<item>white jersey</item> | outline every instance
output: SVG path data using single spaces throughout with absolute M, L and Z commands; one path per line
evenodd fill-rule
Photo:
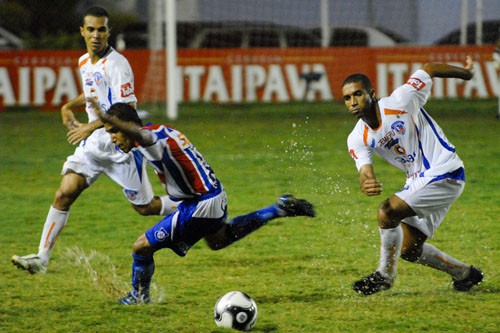
M 126 58 L 111 47 L 106 55 L 94 64 L 92 64 L 88 52 L 79 58 L 79 64 L 82 81 L 82 85 L 85 97 L 93 97 L 101 106 L 103 110 L 108 110 L 111 105 L 116 102 L 133 103 L 138 102 L 134 93 L 134 79 L 132 70 Z M 94 158 L 105 160 L 112 160 L 116 162 L 123 162 L 128 156 L 116 148 L 112 143 L 108 134 L 102 128 L 92 132 L 94 133 L 81 143 L 86 152 L 92 154 Z M 86 104 L 86 111 L 90 122 L 98 119 L 93 110 L 91 105 L 88 101 Z
M 406 84 L 398 88 L 388 97 L 383 98 L 378 101 L 381 119 L 380 127 L 372 130 L 364 121 L 360 119 L 349 136 L 347 141 L 349 152 L 356 164 L 358 171 L 364 164 L 372 164 L 372 152 L 373 152 L 401 170 L 405 171 L 409 181 L 418 177 L 437 177 L 456 170 L 463 167 L 463 163 L 456 153 L 454 147 L 448 140 L 440 127 L 423 108 L 431 92 L 432 78 L 424 70 L 418 70 L 410 78 Z

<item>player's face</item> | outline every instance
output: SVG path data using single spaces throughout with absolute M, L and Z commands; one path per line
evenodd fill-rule
M 112 143 L 121 149 L 123 152 L 128 153 L 135 146 L 135 142 L 128 136 L 109 123 L 105 123 L 104 126 L 105 130 L 109 133 Z
M 81 34 L 85 41 L 86 47 L 88 52 L 92 54 L 100 54 L 107 48 L 108 44 L 108 40 L 110 35 L 110 31 L 108 25 L 108 20 L 106 17 L 102 17 L 86 16 L 84 19 L 84 23 L 83 27 L 80 27 Z
M 368 115 L 372 108 L 371 106 L 373 102 L 374 93 L 373 91 L 369 91 L 365 88 L 363 86 L 361 82 L 355 82 L 346 84 L 342 88 L 342 92 L 346 108 L 355 116 L 360 119 Z

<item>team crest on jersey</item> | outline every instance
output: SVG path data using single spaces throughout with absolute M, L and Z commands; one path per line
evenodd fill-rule
M 406 129 L 403 121 L 395 121 L 391 126 L 391 128 L 399 134 L 404 135 L 406 131 Z
M 93 74 L 93 77 L 94 81 L 97 85 L 101 84 L 103 77 L 101 73 L 99 72 L 97 72 Z
M 125 191 L 124 189 L 125 194 L 129 200 L 135 200 L 138 192 L 134 190 L 125 189 Z
M 169 237 L 169 234 L 163 227 L 161 228 L 155 232 L 155 239 L 159 240 L 157 241 L 162 241 L 166 238 Z

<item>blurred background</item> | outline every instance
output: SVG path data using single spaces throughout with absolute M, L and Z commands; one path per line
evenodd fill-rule
M 494 44 L 498 40 L 500 29 L 500 0 L 357 0 L 349 1 L 327 0 L 177 0 L 178 47 L 182 48 L 238 46 L 238 30 L 251 27 L 260 32 L 261 39 L 246 47 L 299 46 L 371 46 L 460 44 L 460 30 L 466 25 L 466 44 Z M 89 7 L 95 5 L 104 6 L 111 13 L 113 33 L 112 43 L 120 48 L 146 48 L 151 45 L 158 20 L 166 21 L 161 0 L 1 0 L 0 5 L 0 22 L 1 48 L 56 49 L 66 49 L 83 48 L 78 29 L 81 23 L 81 14 Z M 272 40 L 273 33 L 281 30 L 287 30 L 291 36 L 285 43 L 277 44 Z M 322 27 L 326 23 L 331 29 L 328 42 L 322 41 Z M 225 34 L 227 38 L 217 44 L 215 36 Z M 476 40 L 478 32 L 482 35 Z
M 178 103 L 198 102 L 225 103 L 328 101 L 338 99 L 338 88 L 343 78 L 354 71 L 363 71 L 372 78 L 379 93 L 385 95 L 402 82 L 409 73 L 426 61 L 446 61 L 460 65 L 468 54 L 474 56 L 477 72 L 475 79 L 464 84 L 449 82 L 435 84 L 435 98 L 454 98 L 458 97 L 491 98 L 500 95 L 498 72 L 500 65 L 493 62 L 492 55 L 500 35 L 500 0 L 494 0 L 236 0 L 0 0 L 0 110 L 12 107 L 57 109 L 66 101 L 77 96 L 81 85 L 76 61 L 86 48 L 79 31 L 85 9 L 95 5 L 103 6 L 109 11 L 111 31 L 110 44 L 126 56 L 134 70 L 136 94 L 146 106 L 173 109 L 174 118 Z

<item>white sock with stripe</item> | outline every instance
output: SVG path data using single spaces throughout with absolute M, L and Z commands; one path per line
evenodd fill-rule
M 423 251 L 417 262 L 423 265 L 431 267 L 438 270 L 446 272 L 453 276 L 455 279 L 460 280 L 464 279 L 469 274 L 470 266 L 450 256 L 428 243 L 424 243 L 423 247 Z
M 38 256 L 39 256 L 41 260 L 43 265 L 47 266 L 50 259 L 51 253 L 56 240 L 59 234 L 64 227 L 67 222 L 69 215 L 69 211 L 61 211 L 51 206 L 48 213 L 44 226 L 41 238 L 40 240 Z

